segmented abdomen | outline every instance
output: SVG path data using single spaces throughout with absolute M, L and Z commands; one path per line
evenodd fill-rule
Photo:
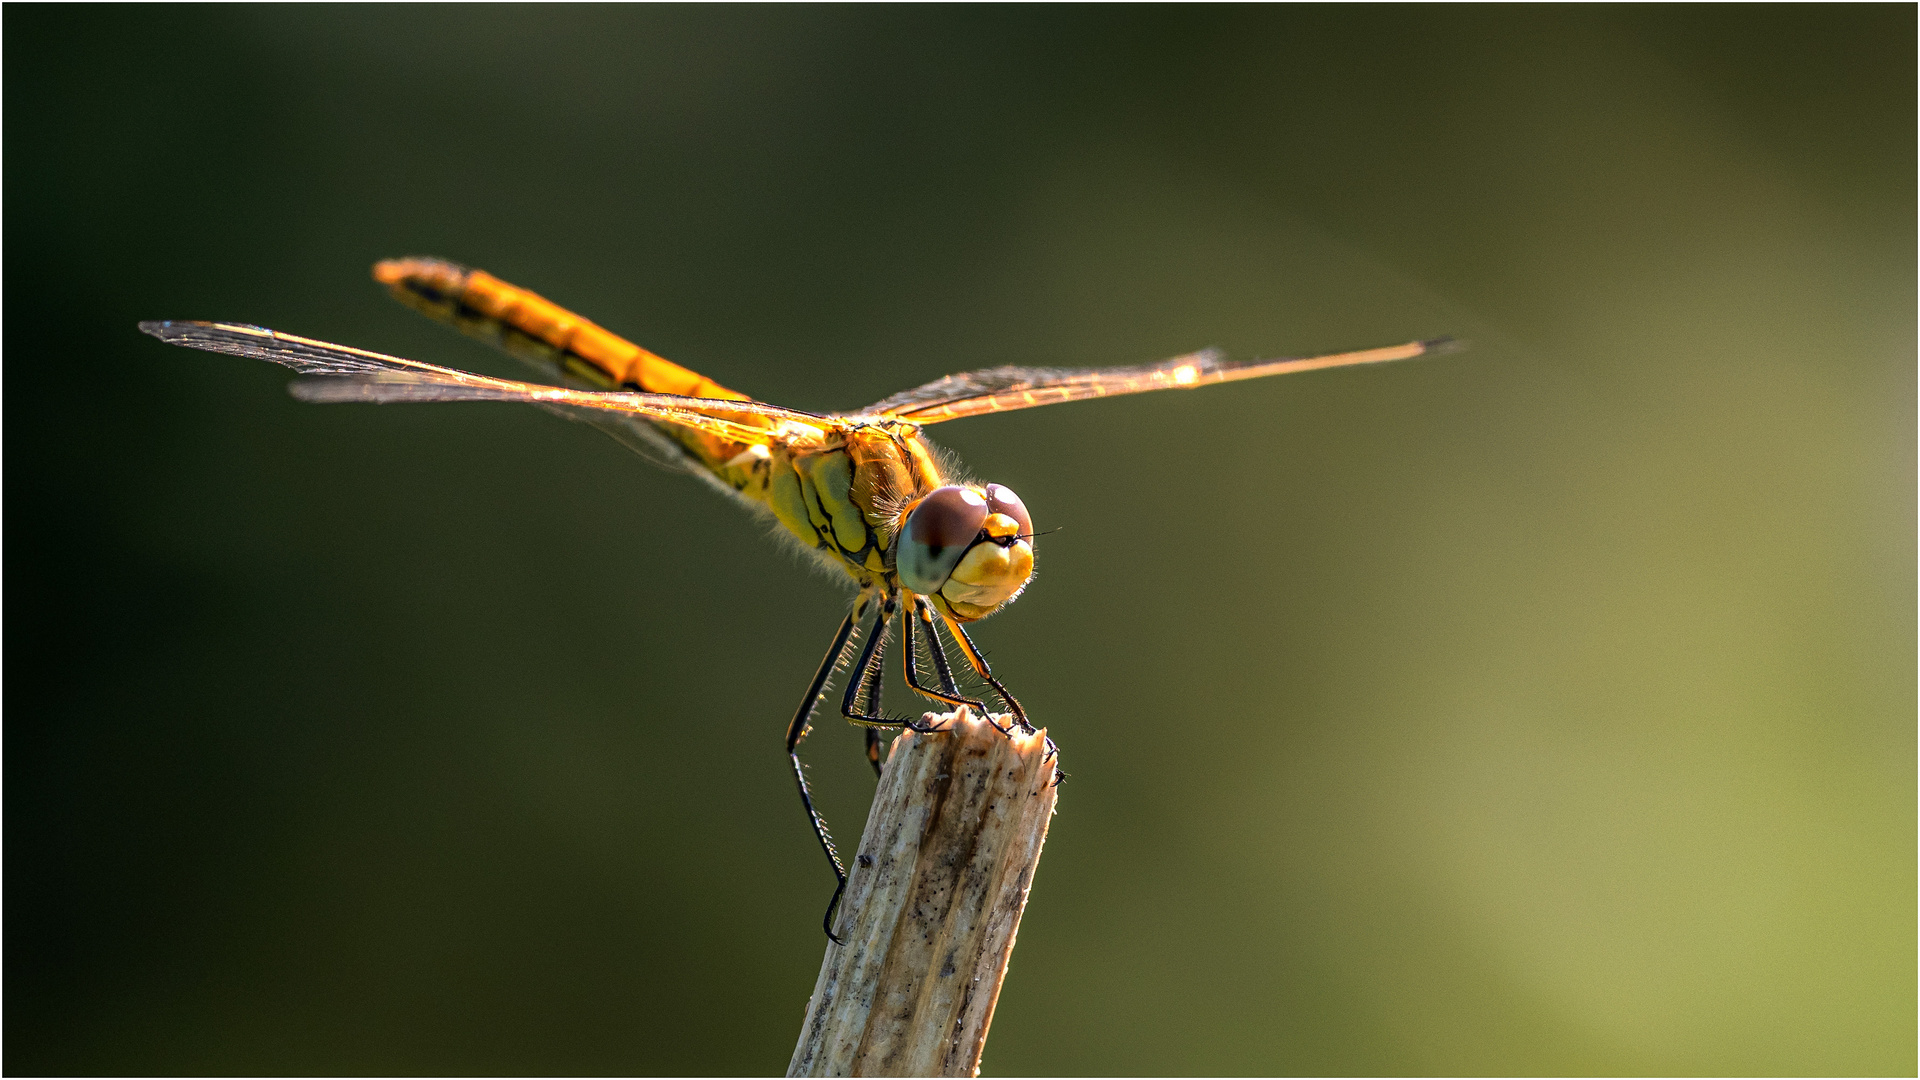
M 604 389 L 631 389 L 643 392 L 725 400 L 752 400 L 747 396 L 657 355 L 535 294 L 480 271 L 439 259 L 407 258 L 379 262 L 373 276 L 404 304 L 505 351 L 554 376 Z M 718 475 L 747 445 L 668 425 L 656 425 Z

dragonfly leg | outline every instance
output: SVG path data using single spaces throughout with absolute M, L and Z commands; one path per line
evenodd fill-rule
M 1024 710 L 999 681 L 993 676 L 984 656 L 966 633 L 962 625 L 948 617 L 945 622 L 964 655 L 979 676 L 990 685 L 1012 713 L 1022 732 L 1031 733 L 1036 730 L 1027 719 Z
M 926 601 L 915 596 L 913 603 L 914 611 L 906 613 L 902 620 L 905 676 L 910 688 L 924 696 L 954 706 L 969 706 L 982 718 L 988 717 L 984 702 L 961 695 L 945 656 Z M 930 689 L 920 683 L 917 665 L 918 651 L 916 620 L 926 622 L 928 649 L 943 686 L 942 692 Z
M 939 640 L 935 618 L 935 613 L 930 602 L 922 598 L 916 598 L 916 610 L 924 625 L 929 637 L 931 654 L 943 688 L 949 694 L 959 696 L 959 688 L 954 678 L 942 645 Z
M 836 888 L 823 924 L 830 939 L 840 942 L 831 929 L 832 916 L 847 882 L 846 873 L 824 819 L 814 805 L 797 748 L 808 732 L 812 717 L 829 681 L 843 659 L 858 616 L 863 614 L 866 601 L 864 596 L 841 622 L 833 641 L 787 731 L 786 746 L 805 811 L 836 876 Z
M 884 595 L 881 611 L 874 622 L 847 686 L 842 703 L 842 714 L 850 723 L 869 728 L 901 728 L 921 732 L 936 730 L 932 726 L 912 718 L 886 716 L 881 709 L 881 690 L 886 639 L 892 617 L 897 607 L 897 597 L 891 593 Z
M 874 714 L 882 714 L 883 665 L 876 662 L 867 673 L 865 679 L 867 709 Z M 882 738 L 880 727 L 866 726 L 865 731 L 865 752 L 877 778 L 882 774 L 881 750 Z M 877 625 L 874 634 L 882 633 L 882 629 Z M 884 651 L 885 643 L 881 642 L 878 649 Z M 888 616 L 883 612 L 881 619 L 885 620 Z
M 903 728 L 919 731 L 932 730 L 930 726 L 909 718 L 892 718 L 881 713 L 881 692 L 883 684 L 885 639 L 898 602 L 893 593 L 882 593 L 880 609 L 867 632 L 867 637 L 847 682 L 841 710 L 846 719 L 869 730 L 868 756 L 878 769 L 878 729 Z M 830 939 L 842 942 L 830 929 L 847 884 L 844 868 L 826 835 L 824 823 L 820 822 L 819 832 L 832 860 L 837 876 L 837 885 L 823 921 Z M 863 617 L 873 594 L 865 594 L 842 627 L 847 633 Z M 829 677 L 840 656 L 838 652 L 832 656 L 834 664 L 824 669 Z M 824 689 L 824 677 L 816 676 L 816 683 Z M 844 653 L 844 641 L 836 647 Z M 860 711 L 863 700 L 868 711 Z M 817 700 L 817 688 L 810 700 Z
M 1026 716 L 1023 709 L 1000 682 L 993 676 L 984 656 L 966 633 L 962 625 L 950 618 L 944 618 L 945 622 L 972 667 L 991 686 L 1013 714 L 1020 729 L 1030 735 L 1036 731 Z M 1046 739 L 1046 754 L 1044 760 L 1054 760 L 1058 754 L 1057 746 L 1049 735 Z M 1056 786 L 1065 778 L 1066 774 L 1056 766 L 1054 782 Z
M 985 703 L 961 694 L 939 640 L 930 605 L 922 598 L 914 597 L 911 611 L 902 613 L 904 677 L 911 689 L 931 699 L 953 706 L 969 706 L 980 716 L 986 716 Z M 933 690 L 922 685 L 917 664 L 919 653 L 916 619 L 924 623 L 930 652 L 944 691 Z M 881 771 L 881 751 L 882 737 L 878 727 L 867 727 L 867 756 L 878 777 Z M 884 666 L 876 663 L 868 687 L 867 708 L 873 713 L 881 713 L 879 675 Z M 903 726 L 919 727 L 902 721 Z M 884 642 L 878 648 L 884 650 Z
M 884 687 L 884 654 L 887 648 L 895 602 L 892 595 L 887 595 L 870 631 L 857 672 L 858 678 L 849 682 L 848 690 L 852 691 L 857 684 L 862 686 L 862 696 L 865 702 L 865 717 L 884 717 L 882 698 Z

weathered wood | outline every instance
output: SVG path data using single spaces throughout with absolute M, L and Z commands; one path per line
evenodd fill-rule
M 787 1076 L 975 1076 L 1055 801 L 1055 761 L 1045 761 L 1045 733 L 1007 737 L 963 708 L 956 714 L 927 715 L 948 729 L 933 734 L 904 733 L 894 741 L 856 854 L 836 928 L 846 945 L 829 944 Z

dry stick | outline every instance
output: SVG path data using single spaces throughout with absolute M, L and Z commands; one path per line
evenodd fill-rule
M 894 740 L 854 861 L 836 928 L 846 945 L 829 944 L 787 1076 L 975 1076 L 1057 794 L 1053 761 L 1045 761 L 1045 733 L 1007 737 L 963 709 L 926 719 L 951 725 L 937 734 L 904 733 Z

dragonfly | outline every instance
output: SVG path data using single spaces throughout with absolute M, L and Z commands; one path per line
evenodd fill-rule
M 1145 365 L 1098 368 L 996 367 L 945 376 L 850 412 L 813 413 L 760 402 L 642 348 L 563 308 L 480 270 L 433 257 L 379 261 L 372 274 L 399 302 L 527 362 L 553 383 L 501 379 L 238 323 L 175 320 L 142 322 L 139 329 L 169 344 L 278 363 L 302 376 L 288 386 L 295 399 L 319 403 L 520 402 L 600 428 L 660 466 L 692 475 L 776 524 L 772 532 L 851 582 L 856 593 L 785 732 L 785 747 L 807 818 L 837 880 L 822 924 L 830 940 L 848 873 L 816 803 L 798 752 L 837 671 L 848 669 L 839 713 L 865 732 L 865 756 L 879 775 L 884 730 L 934 731 L 928 721 L 888 714 L 881 703 L 885 655 L 898 618 L 906 685 L 927 700 L 984 717 L 1004 734 L 1037 734 L 1025 711 L 995 674 L 966 628 L 1015 601 L 1032 578 L 1036 535 L 1029 508 L 1008 486 L 964 479 L 927 439 L 925 428 L 948 420 L 1068 402 L 1415 358 L 1453 348 L 1451 337 L 1332 354 L 1234 362 L 1212 348 Z M 948 654 L 949 641 L 983 689 L 967 693 Z M 1046 748 L 1055 784 L 1063 777 L 1050 738 Z

